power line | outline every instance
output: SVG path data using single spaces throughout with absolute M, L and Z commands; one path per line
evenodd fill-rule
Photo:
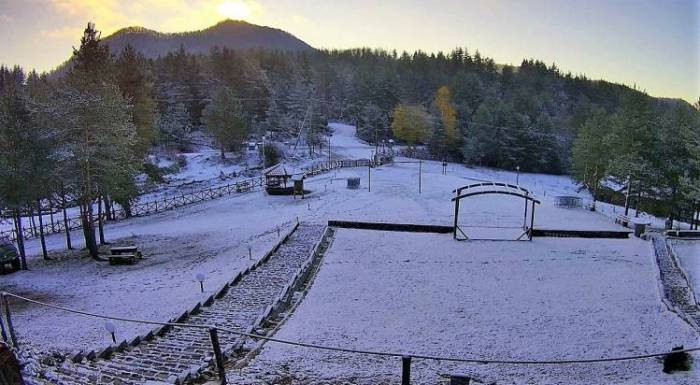
M 288 345 L 329 351 L 390 357 L 400 357 L 409 356 L 413 358 L 440 361 L 464 363 L 526 365 L 555 365 L 611 362 L 636 360 L 667 356 L 671 354 L 686 353 L 700 351 L 700 347 L 689 348 L 667 352 L 603 358 L 560 360 L 509 360 L 449 357 L 419 354 L 411 354 L 370 350 L 354 349 L 295 341 L 242 332 L 220 326 L 205 324 L 193 324 L 173 322 L 165 322 L 142 320 L 114 316 L 110 316 L 77 310 L 50 304 L 20 296 L 9 292 L 2 292 L 2 296 L 8 296 L 39 305 L 86 316 L 125 322 L 177 327 L 187 327 L 207 330 L 212 328 L 244 337 Z

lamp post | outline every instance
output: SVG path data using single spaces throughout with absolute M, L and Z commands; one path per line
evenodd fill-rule
M 519 176 L 520 166 L 518 166 L 520 165 L 516 166 L 516 185 L 519 185 Z
M 330 131 L 328 134 L 328 158 L 329 166 L 330 168 L 331 158 L 331 138 L 332 134 Z
M 196 281 L 199 282 L 201 291 L 203 294 L 203 283 L 206 277 L 205 278 L 205 274 L 200 272 L 201 273 L 197 273 L 195 277 Z
M 116 331 L 116 327 L 114 323 L 110 320 L 107 320 L 104 325 L 105 328 L 107 332 L 111 334 L 112 341 L 116 344 L 116 337 L 115 335 Z

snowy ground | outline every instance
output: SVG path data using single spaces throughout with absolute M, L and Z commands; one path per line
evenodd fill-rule
M 423 346 L 427 333 L 406 337 L 416 351 L 442 350 L 456 354 L 483 351 L 496 357 L 533 355 L 545 359 L 551 351 L 535 350 L 552 343 L 561 355 L 592 356 L 666 349 L 679 342 L 694 346 L 692 333 L 661 307 L 649 246 L 641 241 L 537 240 L 532 243 L 494 242 L 459 243 L 442 237 L 418 235 L 402 244 L 392 235 L 365 232 L 368 242 L 348 242 L 354 233 L 341 231 L 328 259 L 329 266 L 338 265 L 337 274 L 349 274 L 344 268 L 365 271 L 374 265 L 389 283 L 386 291 L 376 293 L 376 301 L 361 292 L 377 278 L 369 274 L 350 274 L 358 283 L 341 291 L 354 292 L 352 301 L 338 301 L 352 308 L 355 298 L 367 300 L 368 313 L 347 331 L 328 326 L 338 318 L 319 319 L 320 327 L 307 332 L 309 337 L 340 338 L 341 342 L 354 335 L 366 317 L 367 325 L 406 323 L 394 313 L 418 314 L 405 302 L 388 314 L 382 306 L 391 298 L 427 288 L 427 302 L 452 301 L 427 313 L 437 313 L 418 321 L 415 327 L 443 329 L 435 317 L 462 330 L 460 340 L 443 339 Z M 561 209 L 551 203 L 555 195 L 580 195 L 569 177 L 490 170 L 451 164 L 444 176 L 439 162 L 423 162 L 421 174 L 417 163 L 399 163 L 372 169 L 370 193 L 367 168 L 344 169 L 310 178 L 304 183 L 312 192 L 304 201 L 282 196 L 268 196 L 260 191 L 230 196 L 154 215 L 106 224 L 107 241 L 139 245 L 147 257 L 137 265 L 113 267 L 64 253 L 64 238 L 59 234 L 47 237 L 48 247 L 60 260 L 41 262 L 37 240 L 28 242 L 30 270 L 0 277 L 0 288 L 62 306 L 145 319 L 165 320 L 179 314 L 209 293 L 200 294 L 193 276 L 200 271 L 207 274 L 206 290 L 216 288 L 246 264 L 249 244 L 258 257 L 277 239 L 276 229 L 297 220 L 323 224 L 330 219 L 406 222 L 451 225 L 453 217 L 452 189 L 481 180 L 516 182 L 533 191 L 543 204 L 537 208 L 536 227 L 603 229 L 620 229 L 608 216 L 579 209 Z M 15 305 L 15 323 L 21 338 L 45 351 L 105 346 L 109 341 L 101 322 L 26 305 Z M 468 227 L 473 226 L 521 227 L 523 220 L 523 200 L 491 195 L 462 201 L 459 224 L 466 230 L 487 238 L 509 239 L 521 230 Z M 589 368 L 580 373 L 573 367 L 556 372 L 553 378 L 591 378 L 591 371 L 600 368 L 600 374 L 613 373 L 623 379 L 637 371 L 657 380 L 655 362 L 642 365 L 630 364 Z M 372 148 L 353 137 L 353 127 L 335 124 L 332 153 L 337 157 L 367 158 Z M 330 298 L 321 285 L 331 267 L 324 267 L 307 301 L 298 315 L 305 318 L 318 302 Z M 537 378 L 538 368 L 477 371 L 478 373 L 511 375 L 518 379 Z M 118 324 L 118 338 L 122 340 L 149 328 Z M 398 363 L 391 361 L 384 366 L 371 362 L 377 373 L 397 373 Z M 481 310 L 466 324 L 450 323 L 475 306 Z M 346 178 L 353 175 L 362 177 L 360 190 L 346 190 Z M 346 373 L 361 371 L 363 361 L 346 360 Z M 428 244 L 443 247 L 445 256 L 434 263 L 425 258 L 437 254 Z M 281 333 L 301 333 L 299 324 L 292 320 Z M 377 339 L 377 347 L 398 348 L 399 343 Z M 329 358 L 333 373 L 338 373 L 336 357 Z M 505 297 L 487 295 L 495 286 Z M 539 283 L 520 292 L 523 282 Z M 82 245 L 77 231 L 72 233 L 76 246 Z M 399 275 L 385 274 L 395 266 Z M 394 287 L 417 281 L 420 285 Z M 443 300 L 435 293 L 445 289 Z M 343 253 L 343 241 L 351 251 Z M 450 280 L 436 283 L 437 276 Z M 417 191 L 420 177 L 423 193 Z M 377 259 L 386 259 L 385 264 L 377 264 Z M 466 265 L 465 256 L 474 263 Z M 504 328 L 504 335 L 494 332 Z M 476 338 L 478 332 L 488 337 Z
M 446 235 L 419 234 L 354 230 L 340 230 L 326 256 L 311 291 L 275 337 L 349 348 L 456 357 L 525 360 L 553 360 L 606 357 L 664 351 L 680 344 L 697 346 L 698 337 L 692 329 L 662 305 L 656 283 L 656 267 L 646 242 L 636 239 L 622 240 L 536 239 L 532 242 L 456 242 Z M 533 366 L 454 364 L 415 360 L 412 373 L 413 384 L 435 384 L 442 374 L 466 374 L 497 383 L 626 384 L 698 383 L 699 372 L 664 375 L 657 360 L 604 364 Z M 397 383 L 400 376 L 400 360 L 322 351 L 269 343 L 251 367 L 242 372 L 252 382 L 276 377 L 264 373 L 290 373 L 294 383 L 305 384 L 349 381 L 356 384 Z
M 686 273 L 693 286 L 696 296 L 700 294 L 700 241 L 696 240 L 673 240 L 671 243 L 676 255 L 680 261 L 682 268 Z

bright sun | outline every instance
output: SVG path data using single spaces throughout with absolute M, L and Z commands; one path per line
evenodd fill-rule
M 249 6 L 243 2 L 234 0 L 232 1 L 229 0 L 222 3 L 217 7 L 217 11 L 223 16 L 231 19 L 235 19 L 240 20 L 248 18 L 251 14 L 251 10 Z

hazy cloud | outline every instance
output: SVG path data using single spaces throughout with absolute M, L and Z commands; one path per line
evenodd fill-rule
M 84 29 L 77 27 L 68 26 L 49 30 L 41 30 L 41 36 L 45 38 L 56 40 L 60 40 L 69 39 L 73 40 L 77 37 L 82 35 Z
M 256 0 L 158 0 L 136 1 L 98 0 L 49 0 L 54 11 L 83 23 L 93 21 L 104 34 L 109 34 L 120 28 L 137 25 L 165 32 L 177 32 L 205 28 L 220 20 L 238 16 L 254 23 L 264 14 L 264 8 Z

